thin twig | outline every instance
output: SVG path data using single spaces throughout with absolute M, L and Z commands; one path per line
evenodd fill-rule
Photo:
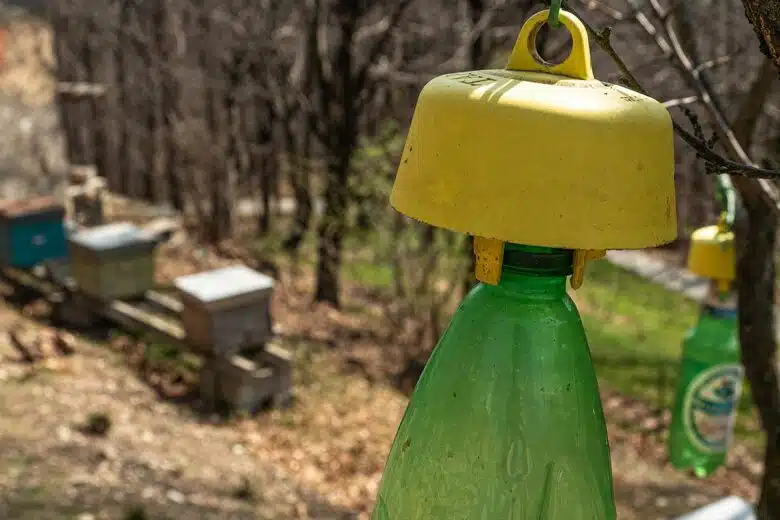
M 705 70 L 708 70 L 728 63 L 733 60 L 734 56 L 732 55 L 726 55 L 702 63 L 694 69 L 697 74 Z
M 700 96 L 695 95 L 672 99 L 663 102 L 662 104 L 667 108 L 690 105 L 701 101 Z

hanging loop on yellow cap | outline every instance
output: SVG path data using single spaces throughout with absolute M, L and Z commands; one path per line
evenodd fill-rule
M 530 17 L 522 27 L 507 65 L 507 70 L 536 71 L 562 75 L 578 79 L 587 80 L 594 79 L 591 62 L 587 31 L 584 25 L 579 19 L 569 12 L 562 10 L 558 13 L 558 19 L 570 33 L 572 40 L 572 48 L 568 57 L 561 63 L 556 65 L 546 62 L 539 54 L 536 48 L 536 37 L 540 28 L 550 19 L 551 10 L 543 10 Z

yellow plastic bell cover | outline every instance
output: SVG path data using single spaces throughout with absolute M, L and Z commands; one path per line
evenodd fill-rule
M 736 277 L 736 255 L 733 231 L 728 230 L 719 225 L 712 225 L 695 230 L 691 237 L 687 264 L 690 271 L 697 275 L 717 281 L 722 289 L 726 289 Z
M 668 242 L 677 238 L 672 120 L 664 106 L 648 96 L 594 79 L 586 28 L 572 13 L 560 11 L 560 20 L 572 36 L 572 50 L 566 60 L 556 66 L 545 62 L 535 50 L 536 33 L 549 17 L 547 9 L 532 16 L 523 26 L 505 69 L 446 74 L 429 81 L 419 96 L 391 195 L 391 203 L 399 212 L 431 225 L 474 235 L 486 258 L 495 259 L 504 242 L 575 250 L 575 263 L 600 256 L 607 249 L 645 248 Z

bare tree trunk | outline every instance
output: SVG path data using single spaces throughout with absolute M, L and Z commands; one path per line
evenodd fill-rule
M 775 254 L 777 238 L 778 217 L 777 208 L 771 207 L 763 196 L 757 183 L 741 177 L 733 177 L 734 185 L 739 190 L 746 216 L 741 220 L 737 236 L 740 338 L 743 364 L 767 439 L 765 466 L 758 509 L 758 520 L 772 520 L 780 517 L 780 412 L 780 379 L 778 375 L 778 366 L 775 321 Z M 738 117 L 733 126 L 735 134 L 746 149 L 750 147 L 756 122 L 771 91 L 777 74 L 768 59 L 745 98 Z
M 155 38 L 162 65 L 161 72 L 161 108 L 162 120 L 161 137 L 164 155 L 162 176 L 166 185 L 167 199 L 177 211 L 183 211 L 185 206 L 184 189 L 177 167 L 179 162 L 178 147 L 174 139 L 172 122 L 179 114 L 178 106 L 179 88 L 178 81 L 175 74 L 175 68 L 178 63 L 178 57 L 176 53 L 176 44 L 173 34 L 182 28 L 176 26 L 180 20 L 173 8 L 168 2 L 160 1 L 159 7 Z
M 767 438 L 764 473 L 757 513 L 759 520 L 772 520 L 780 518 L 780 385 L 775 328 L 775 269 L 774 258 L 778 220 L 777 208 L 770 207 L 761 193 L 757 183 L 738 177 L 733 182 L 740 192 L 747 216 L 747 226 L 738 245 L 738 272 L 740 284 L 740 335 L 746 372 Z M 754 28 L 763 52 L 776 68 L 780 70 L 780 0 L 742 0 L 747 18 Z M 747 97 L 746 106 L 756 97 L 755 89 L 761 87 L 770 91 L 771 79 L 778 71 L 769 72 L 765 66 L 762 75 L 766 78 L 762 85 L 760 77 Z M 740 130 L 739 125 L 748 126 L 750 118 L 743 116 L 735 125 L 735 134 Z M 743 113 L 750 110 L 743 106 Z
M 131 6 L 128 2 L 120 1 L 120 9 L 116 51 L 117 75 L 116 83 L 119 94 L 119 143 L 118 164 L 116 165 L 119 182 L 115 189 L 125 195 L 129 194 L 131 187 L 132 170 L 131 165 L 132 159 L 129 127 L 132 120 L 132 110 L 129 99 L 131 88 L 129 80 L 130 73 L 129 58 L 132 48 L 130 41 L 129 31 Z
M 395 248 L 391 258 L 393 274 L 393 294 L 395 298 L 401 298 L 404 294 L 405 285 L 403 263 L 402 264 L 403 252 L 402 248 Z M 392 216 L 392 235 L 394 243 L 400 243 L 402 239 L 402 234 L 404 226 L 404 218 L 402 214 L 398 212 L 394 212 Z
M 157 23 L 155 10 L 148 0 L 137 5 L 138 27 L 139 34 L 135 38 L 135 42 L 142 65 L 144 86 L 143 93 L 143 101 L 139 107 L 142 113 L 140 119 L 142 123 L 139 127 L 142 133 L 140 137 L 140 145 L 142 152 L 139 156 L 141 163 L 140 173 L 141 179 L 141 189 L 140 198 L 146 202 L 153 202 L 157 200 L 155 185 L 158 157 L 160 150 L 157 139 L 158 119 L 157 115 L 161 102 L 159 98 L 160 91 L 159 56 L 156 52 L 155 35 L 145 29 L 152 27 Z
M 352 155 L 357 143 L 358 133 L 357 92 L 354 91 L 356 84 L 353 74 L 353 46 L 360 10 L 358 3 L 348 0 L 341 0 L 336 11 L 339 22 L 339 40 L 334 63 L 335 84 L 339 87 L 332 90 L 340 96 L 333 114 L 335 117 L 331 127 L 333 136 L 326 142 L 328 155 L 324 197 L 325 211 L 319 229 L 319 239 L 317 273 L 316 301 L 329 303 L 335 307 L 339 307 L 340 274 L 342 259 L 342 245 L 347 229 L 347 191 Z
M 274 114 L 273 107 L 270 102 L 266 101 L 259 106 L 259 125 L 257 139 L 260 149 L 257 153 L 257 163 L 256 174 L 260 175 L 261 209 L 258 222 L 258 232 L 267 233 L 271 229 L 272 221 L 272 201 L 274 193 L 275 178 L 278 174 L 276 155 L 273 149 L 273 134 Z
M 742 359 L 755 403 L 758 408 L 762 425 L 767 435 L 764 476 L 758 510 L 758 519 L 763 520 L 777 519 L 780 512 L 780 397 L 780 383 L 778 379 L 774 321 L 775 299 L 775 272 L 774 257 L 778 220 L 776 214 L 768 209 L 759 194 L 755 194 L 739 181 L 746 218 L 740 219 L 737 236 L 738 260 L 740 340 L 742 347 Z
M 309 227 L 313 211 L 310 177 L 311 173 L 312 139 L 311 115 L 298 112 L 300 126 L 296 125 L 294 110 L 290 110 L 288 106 L 282 116 L 285 122 L 282 126 L 282 144 L 287 161 L 288 174 L 295 204 L 294 209 L 292 228 L 282 247 L 289 252 L 297 252 Z
M 306 129 L 302 133 L 303 144 L 300 150 L 301 156 L 288 155 L 290 171 L 290 180 L 295 202 L 292 229 L 283 246 L 286 251 L 297 251 L 309 227 L 313 211 L 312 199 L 310 189 L 310 166 L 309 162 L 310 158 L 311 137 Z
M 54 43 L 54 49 L 58 66 L 57 71 L 57 80 L 62 81 L 68 81 L 72 79 L 71 75 L 73 69 L 71 52 L 69 45 L 68 36 L 70 32 L 69 19 L 72 15 L 66 11 L 64 6 L 56 4 L 52 10 L 51 21 Z M 60 92 L 57 102 L 61 123 L 65 137 L 68 160 L 71 164 L 75 163 L 75 151 L 78 144 L 78 128 L 69 99 Z
M 486 31 L 477 29 L 477 25 L 480 21 L 486 10 L 486 0 L 467 0 L 468 15 L 471 28 L 478 31 L 469 47 L 469 66 L 473 69 L 479 69 L 487 67 L 490 57 L 489 42 L 490 40 Z
M 342 247 L 346 232 L 347 191 L 346 186 L 348 179 L 351 150 L 349 154 L 336 157 L 328 161 L 326 176 L 327 186 L 324 195 L 325 211 L 318 229 L 319 240 L 317 270 L 317 285 L 314 300 L 328 303 L 338 308 L 340 304 L 340 275 L 342 260 Z
M 75 111 L 78 115 L 77 122 L 79 133 L 79 164 L 94 164 L 95 151 L 94 140 L 94 125 L 95 115 L 93 111 L 94 105 L 90 97 L 77 98 L 74 107 Z M 73 40 L 74 54 L 78 60 L 74 63 L 76 74 L 76 82 L 89 82 L 92 62 L 92 50 L 90 40 L 99 37 L 99 33 L 87 33 L 90 29 L 90 19 L 93 14 L 80 11 L 78 15 L 80 23 L 76 27 L 81 30 L 81 35 Z
M 86 25 L 89 36 L 84 53 L 88 54 L 85 61 L 87 83 L 99 84 L 104 81 L 104 48 L 106 44 L 105 33 L 95 18 L 98 14 L 91 14 Z M 107 133 L 105 113 L 105 98 L 98 96 L 92 96 L 89 101 L 91 105 L 90 111 L 92 118 L 90 125 L 93 137 L 93 148 L 92 152 L 93 162 L 99 174 L 105 176 L 109 166 L 107 162 Z
M 231 217 L 231 210 L 225 194 L 225 165 L 218 158 L 223 157 L 227 147 L 225 143 L 226 136 L 225 131 L 225 108 L 222 104 L 222 99 L 215 85 L 215 81 L 222 76 L 224 72 L 220 57 L 212 53 L 208 44 L 216 40 L 216 31 L 212 26 L 210 7 L 212 3 L 205 3 L 199 18 L 199 27 L 201 35 L 204 41 L 200 49 L 200 64 L 205 76 L 204 100 L 206 121 L 211 138 L 210 149 L 207 154 L 208 158 L 205 165 L 208 179 L 208 196 L 210 204 L 210 220 L 206 227 L 206 240 L 211 243 L 216 243 L 223 239 L 229 228 Z
M 89 59 L 89 47 L 83 26 L 79 23 L 86 14 L 73 6 L 64 5 L 56 7 L 53 11 L 53 27 L 55 42 L 55 49 L 58 66 L 57 70 L 58 80 L 76 82 L 85 81 L 85 65 Z M 91 120 L 87 107 L 88 102 L 85 98 L 64 93 L 58 93 L 58 103 L 67 145 L 67 153 L 70 164 L 88 164 L 90 156 L 90 137 L 89 133 Z
M 780 69 L 780 0 L 741 0 L 745 8 L 745 13 L 748 19 L 753 26 L 760 43 L 762 52 L 773 61 L 776 67 Z
M 282 246 L 288 251 L 297 252 L 309 228 L 313 213 L 311 187 L 312 163 L 312 140 L 315 127 L 315 113 L 303 110 L 298 99 L 291 106 L 287 103 L 286 124 L 283 130 L 288 162 L 290 181 L 295 201 L 292 230 Z M 309 18 L 306 22 L 305 34 L 301 53 L 302 61 L 302 76 L 300 82 L 300 89 L 304 96 L 313 96 L 314 80 L 318 79 L 315 70 L 319 59 L 318 42 L 319 17 L 316 9 L 320 9 L 316 2 L 310 9 Z M 296 118 L 300 123 L 300 127 L 296 133 Z
M 119 107 L 116 83 L 116 72 L 117 64 L 115 58 L 117 43 L 118 19 L 119 9 L 116 2 L 109 2 L 104 6 L 90 17 L 89 33 L 93 35 L 90 41 L 92 60 L 87 69 L 90 82 L 108 87 L 102 95 L 93 97 L 93 120 L 94 144 L 94 164 L 98 174 L 106 179 L 109 189 L 116 191 L 119 180 L 117 169 L 118 157 L 118 121 Z

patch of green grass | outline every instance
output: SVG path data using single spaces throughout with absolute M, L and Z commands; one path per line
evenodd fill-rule
M 146 351 L 146 356 L 147 360 L 153 363 L 155 362 L 174 361 L 178 360 L 181 350 L 178 346 L 167 343 L 162 343 L 150 341 L 147 346 Z
M 580 311 L 587 333 L 597 375 L 604 384 L 624 394 L 644 400 L 650 405 L 671 408 L 677 386 L 684 336 L 695 325 L 700 305 L 676 292 L 670 291 L 635 274 L 612 264 L 605 260 L 589 263 L 583 286 L 572 294 Z M 392 271 L 386 263 L 373 261 L 369 256 L 355 255 L 344 264 L 344 276 L 362 285 L 382 288 L 392 284 Z M 746 384 L 741 403 L 736 431 L 738 436 L 751 442 L 759 441 L 761 437 L 749 389 Z
M 606 384 L 622 393 L 642 399 L 653 405 L 672 406 L 678 378 L 683 341 L 686 333 L 695 323 L 699 308 L 698 304 L 675 292 L 669 291 L 628 271 L 602 260 L 589 265 L 584 285 L 572 295 L 579 307 L 587 333 L 597 375 Z M 739 411 L 739 419 L 736 430 L 739 437 L 752 441 L 758 441 L 760 436 L 749 388 L 745 388 Z
M 152 365 L 164 365 L 174 369 L 189 373 L 194 373 L 198 371 L 201 365 L 200 359 L 195 355 L 190 353 L 178 345 L 158 341 L 154 334 L 147 334 L 142 336 L 147 345 L 144 353 L 146 361 Z
M 374 288 L 383 288 L 391 285 L 393 273 L 389 265 L 360 260 L 355 260 L 344 265 L 344 272 L 345 276 L 359 284 Z
M 32 501 L 41 501 L 46 495 L 46 490 L 42 486 L 38 485 L 34 485 L 32 486 L 25 487 L 20 490 L 20 494 L 25 500 Z
M 579 307 L 588 335 L 595 366 L 599 377 L 616 389 L 647 400 L 657 400 L 660 372 L 664 370 L 673 385 L 676 381 L 683 339 L 688 329 L 694 324 L 698 310 L 696 303 L 605 261 L 598 261 L 589 266 L 583 286 L 572 295 Z

